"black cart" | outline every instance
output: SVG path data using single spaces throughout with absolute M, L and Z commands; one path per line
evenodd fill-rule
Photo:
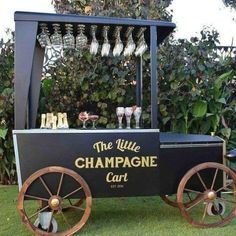
M 179 208 L 184 218 L 192 225 L 198 227 L 211 227 L 222 226 L 230 222 L 236 214 L 236 176 L 234 172 L 224 165 L 225 145 L 224 141 L 217 136 L 177 134 L 159 132 L 157 120 L 157 47 L 172 31 L 176 27 L 173 23 L 154 20 L 142 20 L 119 18 L 16 12 L 15 14 L 16 30 L 15 55 L 15 129 L 13 133 L 19 188 L 18 208 L 22 221 L 33 232 L 38 235 L 71 235 L 80 230 L 89 218 L 92 206 L 92 198 L 143 196 L 159 195 L 166 203 Z M 94 24 L 100 29 L 105 26 L 110 26 L 111 35 L 117 26 L 122 26 L 122 41 L 128 27 L 134 27 L 134 32 L 138 32 L 141 27 L 145 27 L 145 39 L 150 49 L 151 93 L 151 127 L 147 129 L 67 129 L 63 130 L 41 129 L 36 129 L 36 121 L 39 98 L 44 51 L 37 42 L 36 38 L 40 31 L 39 27 L 40 23 L 46 23 L 49 30 L 48 34 L 52 34 L 52 24 L 56 23 L 60 25 L 63 34 L 65 30 L 65 24 L 70 23 L 75 27 L 79 24 L 83 24 L 87 30 Z M 138 106 L 142 106 L 142 57 L 137 57 L 136 92 L 136 102 Z M 103 35 L 97 34 L 99 40 Z M 197 210 L 199 217 L 195 218 Z

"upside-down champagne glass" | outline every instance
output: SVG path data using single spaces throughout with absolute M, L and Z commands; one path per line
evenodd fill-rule
M 140 57 L 145 53 L 148 48 L 148 46 L 145 40 L 145 36 L 144 33 L 146 29 L 147 28 L 142 27 L 139 32 L 138 35 L 139 39 L 138 41 L 138 45 L 135 51 L 135 56 L 140 56 Z
M 130 125 L 131 118 L 133 111 L 132 107 L 126 107 L 125 109 L 126 123 L 126 128 L 129 129 L 131 128 Z
M 65 25 L 66 29 L 66 33 L 63 38 L 64 45 L 63 45 L 65 49 L 74 49 L 75 47 L 75 39 L 73 35 L 73 25 L 71 24 L 67 24 Z
M 101 54 L 102 58 L 104 56 L 108 56 L 109 54 L 111 45 L 109 44 L 108 35 L 108 31 L 110 27 L 108 26 L 104 26 L 103 29 L 103 34 L 104 40 L 102 46 Z
M 51 44 L 50 39 L 48 33 L 48 29 L 47 24 L 43 23 L 40 24 L 41 32 L 41 33 L 37 35 L 37 39 L 41 47 L 44 48 L 47 46 L 50 46 Z
M 99 44 L 96 38 L 97 25 L 96 27 L 96 25 L 92 25 L 91 28 L 92 41 L 90 47 L 90 52 L 92 55 L 96 55 L 98 51 Z
M 88 40 L 87 36 L 84 33 L 85 29 L 85 25 L 83 25 L 79 24 L 78 27 L 78 34 L 76 38 L 76 49 L 79 50 L 80 50 L 86 47 Z
M 54 31 L 54 32 L 51 36 L 50 38 L 51 40 L 52 47 L 57 49 L 61 49 L 63 45 L 62 34 L 61 36 L 60 28 L 60 24 L 52 24 Z
M 127 43 L 125 48 L 124 51 L 124 56 L 128 56 L 132 55 L 132 54 L 134 51 L 136 47 L 136 46 L 133 39 L 132 32 L 134 28 L 135 27 L 128 27 L 126 34 L 127 39 Z
M 122 129 L 122 120 L 125 112 L 125 108 L 123 107 L 117 107 L 116 110 L 116 114 L 118 118 L 118 124 L 119 124 L 118 128 L 121 129 Z
M 122 27 L 121 26 L 117 26 L 115 30 L 115 45 L 113 51 L 113 56 L 117 57 L 120 56 L 120 55 L 123 50 L 124 45 L 123 44 L 121 40 L 120 34 L 121 32 Z

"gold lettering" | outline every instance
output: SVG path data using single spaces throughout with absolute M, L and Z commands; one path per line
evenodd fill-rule
M 104 168 L 103 162 L 102 161 L 100 157 L 98 157 L 96 161 L 95 169 L 96 168 Z
M 76 159 L 75 162 L 75 166 L 78 168 L 84 168 L 85 167 L 84 162 L 84 158 L 80 157 Z
M 99 153 L 104 151 L 111 150 L 113 148 L 112 143 L 113 142 L 106 143 L 102 141 L 98 141 L 100 142 L 96 142 L 93 146 L 94 149 Z
M 110 183 L 113 182 L 111 183 L 123 182 L 121 181 L 125 182 L 128 182 L 128 173 L 123 174 L 119 175 L 115 175 L 113 172 L 109 172 L 106 177 L 106 182 Z
M 157 156 L 150 156 L 150 167 L 157 167 Z
M 111 176 L 114 174 L 111 172 L 109 172 L 106 177 L 106 182 L 108 182 L 108 183 L 113 181 L 110 180 L 110 176 Z
M 119 164 L 123 163 L 123 157 L 116 157 L 116 166 L 114 167 L 119 168 Z
M 131 167 L 131 165 L 128 157 L 125 157 L 124 160 L 123 164 L 123 168 L 130 167 Z
M 105 157 L 105 168 L 114 168 L 114 157 L 110 157 L 109 159 L 109 157 Z
M 138 157 L 134 157 L 131 159 L 131 163 L 133 167 L 139 167 L 140 165 L 140 158 Z
M 141 166 L 144 167 L 149 167 L 150 165 L 150 157 L 148 156 L 144 157 L 146 156 L 142 156 L 141 161 Z
M 140 148 L 140 146 L 137 146 L 136 142 L 134 142 L 122 139 L 118 139 L 116 140 L 117 148 L 117 149 L 123 152 L 126 150 L 137 152 L 139 152 Z
M 85 168 L 94 168 L 94 158 L 90 157 L 92 158 L 86 158 L 86 163 L 85 161 L 86 165 L 85 163 Z

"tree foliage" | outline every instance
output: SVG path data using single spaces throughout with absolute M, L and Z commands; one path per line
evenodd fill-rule
M 1 38 L 0 42 L 0 103 L 0 182 L 5 184 L 14 183 L 16 176 L 15 167 L 14 154 L 12 140 L 13 118 L 14 120 L 13 111 L 13 76 L 14 68 L 13 70 L 14 60 L 14 52 L 13 35 L 5 42 Z
M 236 0 L 223 0 L 224 4 L 229 7 L 234 8 L 236 11 Z

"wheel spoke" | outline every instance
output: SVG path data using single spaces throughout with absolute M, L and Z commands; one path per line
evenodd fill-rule
M 211 190 L 213 190 L 213 189 L 217 175 L 219 169 L 217 168 L 214 175 L 213 181 L 211 186 Z
M 29 217 L 27 218 L 30 219 L 41 212 L 47 209 L 48 207 L 49 209 L 49 205 L 46 206 L 35 213 Z
M 59 196 L 61 188 L 62 182 L 63 182 L 64 174 L 63 172 L 61 175 L 60 181 L 58 186 L 57 195 L 58 196 Z
M 231 185 L 233 182 L 232 182 L 230 183 L 229 183 L 217 190 L 216 193 L 217 193 L 223 190 L 223 189 L 227 189 L 227 187 Z
M 45 201 L 48 201 L 49 199 L 39 197 L 26 194 L 23 196 L 26 197 L 33 199 Z
M 202 198 L 189 207 L 185 209 L 188 211 L 200 203 L 204 200 L 203 196 Z
M 206 216 L 208 204 L 207 202 L 206 205 L 204 209 L 204 211 L 201 221 L 202 225 L 203 224 Z
M 185 188 L 184 191 L 192 192 L 198 194 L 202 194 L 204 193 L 194 190 Z
M 62 214 L 63 219 L 68 226 L 70 229 L 71 227 L 71 226 L 65 216 L 62 210 L 61 212 L 61 216 Z
M 83 188 L 81 187 L 79 187 L 79 188 L 70 193 L 63 197 L 63 199 L 65 199 L 77 192 Z
M 236 204 L 236 202 L 230 200 L 224 199 L 226 198 L 217 197 L 217 199 L 219 199 L 225 202 L 232 203 L 232 204 Z
M 200 181 L 205 189 L 206 191 L 207 189 L 207 188 L 203 180 L 202 179 L 202 178 L 199 173 L 198 171 L 197 174 L 197 175 Z
M 41 176 L 39 178 L 42 183 L 46 189 L 50 196 L 52 196 L 52 194 L 50 190 Z
M 190 201 L 192 201 L 192 199 L 188 191 L 187 194 L 187 195 Z

